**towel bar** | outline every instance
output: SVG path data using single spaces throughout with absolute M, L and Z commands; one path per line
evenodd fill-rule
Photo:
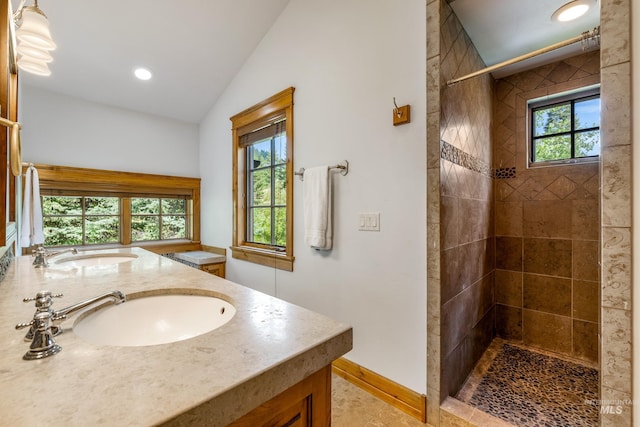
M 330 169 L 338 169 L 340 170 L 340 174 L 344 176 L 348 174 L 349 170 L 349 164 L 347 160 L 344 160 L 344 161 L 336 165 L 330 167 Z M 293 174 L 299 176 L 302 181 L 303 179 L 305 168 L 301 168 L 296 172 Z

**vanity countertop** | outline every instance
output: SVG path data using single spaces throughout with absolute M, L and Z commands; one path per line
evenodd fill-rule
M 1 426 L 114 425 L 140 426 L 155 425 L 171 421 L 186 422 L 177 416 L 195 408 L 202 408 L 202 418 L 191 422 L 205 422 L 209 426 L 226 425 L 348 352 L 352 346 L 352 331 L 349 325 L 138 248 L 86 252 L 88 253 L 115 252 L 136 254 L 138 258 L 118 264 L 77 267 L 52 264 L 49 268 L 33 268 L 31 256 L 16 257 L 0 286 L 0 342 Z M 72 328 L 78 314 L 61 323 L 65 332 L 55 338 L 63 351 L 53 356 L 35 361 L 26 361 L 21 358 L 30 345 L 23 340 L 26 330 L 15 330 L 15 324 L 32 320 L 35 309 L 33 303 L 22 303 L 23 297 L 33 297 L 40 289 L 64 294 L 63 298 L 55 298 L 53 308 L 60 309 L 108 291 L 121 290 L 131 299 L 141 292 L 170 293 L 189 289 L 212 291 L 230 301 L 237 309 L 236 315 L 225 326 L 194 338 L 170 344 L 140 347 L 114 347 L 89 344 L 73 333 Z

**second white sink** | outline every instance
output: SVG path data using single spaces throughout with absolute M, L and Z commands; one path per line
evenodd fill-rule
M 211 296 L 195 295 L 172 294 L 148 296 L 129 300 L 122 304 L 106 306 L 78 319 L 73 326 L 73 332 L 90 343 L 101 345 L 124 346 L 144 346 L 171 343 L 195 337 L 216 329 L 230 321 L 236 312 L 235 306 L 225 300 Z
M 138 256 L 134 254 L 121 253 L 115 252 L 106 252 L 108 253 L 82 254 L 68 256 L 58 259 L 53 262 L 54 266 L 76 267 L 97 266 L 117 264 L 125 262 L 129 262 L 137 258 Z

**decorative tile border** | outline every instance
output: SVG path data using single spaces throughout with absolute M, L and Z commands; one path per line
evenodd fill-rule
M 14 256 L 13 247 L 10 247 L 0 259 L 0 280 L 1 282 L 4 278 L 9 267 L 13 261 L 14 260 Z
M 493 170 L 493 178 L 496 179 L 505 179 L 516 178 L 516 167 L 512 167 L 508 168 L 498 168 Z
M 449 161 L 453 163 L 491 178 L 500 179 L 516 178 L 516 167 L 493 169 L 483 161 L 463 151 L 443 140 L 440 140 L 440 157 L 445 160 Z

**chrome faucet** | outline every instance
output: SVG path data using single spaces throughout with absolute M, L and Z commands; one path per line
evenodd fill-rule
M 42 246 L 38 246 L 38 248 L 32 253 L 35 258 L 33 264 L 35 268 L 39 268 L 48 267 L 47 259 L 51 257 L 57 256 L 69 252 L 73 254 L 77 254 L 78 253 L 77 249 L 73 248 L 58 251 L 54 252 L 49 252 Z
M 86 300 L 70 306 L 60 310 L 53 311 L 54 316 L 59 319 L 63 319 L 88 306 L 106 299 L 111 299 L 115 305 L 117 305 L 126 301 L 126 295 L 120 291 L 114 289 L 114 291 L 103 294 Z
M 53 318 L 54 314 L 52 307 L 53 302 L 52 298 L 58 298 L 63 296 L 63 294 L 52 294 L 52 291 L 45 290 L 37 293 L 35 298 L 24 298 L 23 302 L 28 302 L 35 301 L 36 313 L 34 313 L 34 320 L 39 312 L 49 312 Z M 32 341 L 37 328 L 35 324 L 32 324 L 29 331 L 27 333 L 24 338 L 25 341 Z M 51 326 L 51 330 L 52 336 L 56 336 L 63 332 L 59 326 Z
M 60 310 L 55 311 L 51 309 L 52 301 L 52 297 L 61 297 L 62 294 L 54 295 L 49 291 L 39 291 L 35 298 L 25 298 L 23 302 L 36 301 L 36 312 L 32 320 L 27 323 L 21 323 L 15 326 L 16 329 L 22 329 L 30 326 L 30 330 L 25 338 L 30 337 L 32 341 L 29 350 L 24 354 L 23 359 L 28 360 L 35 360 L 45 358 L 53 355 L 61 351 L 62 347 L 55 342 L 54 337 L 63 332 L 62 328 L 52 323 L 55 321 L 61 321 L 78 311 L 95 303 L 105 300 L 111 300 L 116 305 L 126 301 L 126 295 L 120 291 L 116 290 L 80 302 Z

